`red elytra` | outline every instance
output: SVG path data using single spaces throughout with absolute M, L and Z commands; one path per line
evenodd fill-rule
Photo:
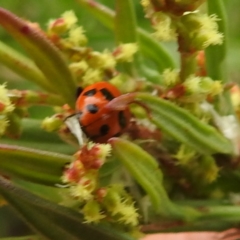
M 81 127 L 83 131 L 92 141 L 100 143 L 104 143 L 108 141 L 111 137 L 115 137 L 121 135 L 127 128 L 129 124 L 131 116 L 128 106 L 122 111 L 106 108 L 106 104 L 110 102 L 113 99 L 121 95 L 120 91 L 116 87 L 109 83 L 105 82 L 98 82 L 87 87 L 82 91 L 78 98 L 76 102 L 76 111 L 79 116 L 79 120 Z

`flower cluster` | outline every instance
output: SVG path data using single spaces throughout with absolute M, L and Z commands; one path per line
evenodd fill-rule
M 222 44 L 223 40 L 223 35 L 218 32 L 218 28 L 217 21 L 219 21 L 218 17 L 214 15 L 209 16 L 195 11 L 205 0 L 193 1 L 156 1 L 142 0 L 141 2 L 143 6 L 146 13 L 146 17 L 150 18 L 153 28 L 155 31 L 153 36 L 162 41 L 168 41 L 178 39 L 180 46 L 180 50 L 185 51 L 191 51 L 202 50 L 211 45 Z
M 181 84 L 180 80 L 179 71 L 174 69 L 174 70 L 167 69 L 162 73 L 162 78 L 163 88 L 165 92 L 164 96 L 170 99 L 178 98 L 181 101 L 187 103 L 199 102 L 200 103 L 205 100 L 212 101 L 213 98 L 221 94 L 224 89 L 223 85 L 221 81 L 215 81 L 208 77 L 191 75 L 185 80 Z
M 186 45 L 189 45 L 184 47 L 189 49 L 202 50 L 206 48 L 211 45 L 218 45 L 223 43 L 223 34 L 218 32 L 218 28 L 217 21 L 219 21 L 218 17 L 215 15 L 211 15 L 209 16 L 205 14 L 195 13 L 190 13 L 181 17 L 181 22 L 182 24 L 180 29 L 179 27 L 179 35 L 180 33 L 186 39 L 184 40 Z
M 108 219 L 113 222 L 117 222 L 131 228 L 137 226 L 138 222 L 138 214 L 133 201 L 129 194 L 124 189 L 122 185 L 112 184 L 105 186 L 100 186 L 99 175 L 99 171 L 102 165 L 106 162 L 106 158 L 109 156 L 111 149 L 109 144 L 95 144 L 90 142 L 74 155 L 74 159 L 66 169 L 62 178 L 63 182 L 69 186 L 70 196 L 81 205 L 81 212 L 83 213 L 86 223 L 98 222 L 102 219 Z
M 13 112 L 14 108 L 13 104 L 12 104 L 8 95 L 8 90 L 7 92 L 6 86 L 7 85 L 4 84 L 0 85 L 0 136 L 4 134 L 8 126 L 9 122 L 9 114 Z
M 77 18 L 72 11 L 68 11 L 63 14 L 60 18 L 50 21 L 48 25 L 48 30 L 47 35 L 56 46 L 66 55 L 69 60 L 69 67 L 75 78 L 77 83 L 83 87 L 92 84 L 101 80 L 110 80 L 115 77 L 120 75 L 119 74 L 116 69 L 118 62 L 130 62 L 133 60 L 133 56 L 137 51 L 137 47 L 136 43 L 132 43 L 122 44 L 116 47 L 112 52 L 106 49 L 102 52 L 94 51 L 86 45 L 87 43 L 87 38 L 84 33 L 84 29 L 80 26 L 77 25 Z

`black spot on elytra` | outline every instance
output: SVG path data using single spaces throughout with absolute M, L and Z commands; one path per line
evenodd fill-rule
M 97 92 L 96 89 L 92 89 L 88 91 L 83 94 L 85 96 L 94 96 L 96 93 Z
M 124 115 L 124 111 L 120 111 L 118 115 L 118 118 L 119 124 L 121 128 L 125 128 L 127 125 L 126 119 Z
M 107 134 L 109 132 L 110 128 L 108 125 L 105 124 L 100 127 L 100 132 L 101 136 L 103 136 Z
M 78 87 L 76 90 L 76 98 L 78 98 L 81 93 L 82 93 L 83 89 L 82 87 Z
M 89 104 L 86 106 L 86 110 L 87 109 L 89 113 L 94 114 L 98 112 L 98 106 L 94 104 Z
M 113 99 L 115 97 L 110 93 L 112 92 L 110 92 L 105 88 L 104 88 L 100 90 L 103 95 L 105 98 L 105 99 L 109 101 Z

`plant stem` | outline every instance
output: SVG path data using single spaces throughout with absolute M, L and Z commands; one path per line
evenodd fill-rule
M 181 64 L 180 77 L 181 81 L 183 81 L 187 79 L 190 75 L 195 74 L 197 66 L 196 58 L 197 54 L 197 52 L 188 53 L 184 52 L 181 52 Z

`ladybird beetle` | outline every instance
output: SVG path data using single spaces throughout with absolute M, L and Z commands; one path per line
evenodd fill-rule
M 88 137 L 95 142 L 102 143 L 106 142 L 109 138 L 118 136 L 122 134 L 127 128 L 129 124 L 131 115 L 128 106 L 123 110 L 113 110 L 106 107 L 106 104 L 110 102 L 113 99 L 121 95 L 120 91 L 116 87 L 109 83 L 105 82 L 99 82 L 85 88 L 80 94 L 76 102 L 76 110 L 82 130 L 86 135 Z

